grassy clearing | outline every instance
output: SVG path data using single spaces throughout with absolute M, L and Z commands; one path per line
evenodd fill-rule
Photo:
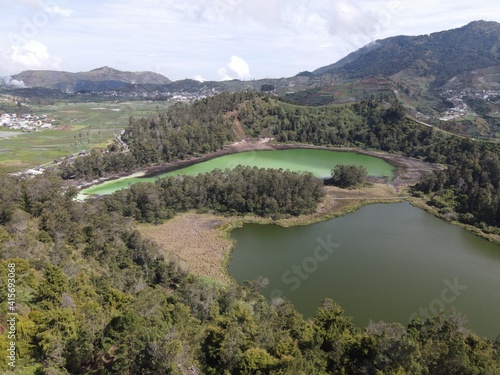
M 51 162 L 58 158 L 85 150 L 89 150 L 95 147 L 106 147 L 119 132 L 127 126 L 130 117 L 139 118 L 152 115 L 165 110 L 172 102 L 145 102 L 132 102 L 110 103 L 78 103 L 60 102 L 54 105 L 44 106 L 30 106 L 35 115 L 46 115 L 50 119 L 54 119 L 53 123 L 58 128 L 30 133 L 20 132 L 17 136 L 6 139 L 0 139 L 0 174 L 13 172 L 30 168 Z
M 146 237 L 158 243 L 162 249 L 166 257 L 174 257 L 183 267 L 196 276 L 207 278 L 226 284 L 233 281 L 226 268 L 234 243 L 230 238 L 231 230 L 245 223 L 273 223 L 283 226 L 305 225 L 326 220 L 352 212 L 369 203 L 384 202 L 397 202 L 402 200 L 402 194 L 395 191 L 391 186 L 382 184 L 372 184 L 359 189 L 347 190 L 334 187 L 326 187 L 327 195 L 314 214 L 277 220 L 253 216 L 235 217 L 227 217 L 210 214 L 197 214 L 192 212 L 178 215 L 161 225 L 140 225 L 139 230 Z
M 155 241 L 160 245 L 166 258 L 173 257 L 184 268 L 194 275 L 214 279 L 226 284 L 232 281 L 225 268 L 226 259 L 230 253 L 233 245 L 226 232 L 219 229 L 236 219 L 207 214 L 186 213 L 177 215 L 172 219 L 160 225 L 139 225 L 139 230 L 145 237 Z

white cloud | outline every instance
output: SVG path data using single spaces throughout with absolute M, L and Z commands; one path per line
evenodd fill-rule
M 23 81 L 13 79 L 10 77 L 6 77 L 2 79 L 7 86 L 13 86 L 19 88 L 25 88 L 26 86 Z
M 204 82 L 205 80 L 201 74 L 198 74 L 194 76 L 193 79 L 200 82 Z
M 29 18 L 34 15 L 31 12 L 38 10 L 43 9 L 45 12 L 62 16 L 69 16 L 72 12 L 72 10 L 68 8 L 63 8 L 61 5 L 69 1 L 70 0 L 18 0 L 14 1 L 10 0 L 0 0 L 0 5 L 5 11 L 9 6 L 16 7 L 24 7 L 30 11 L 24 15 Z
M 126 60 L 126 70 L 144 70 L 150 67 L 174 80 L 189 77 L 197 79 L 241 79 L 289 76 L 303 70 L 313 70 L 321 66 L 330 64 L 374 40 L 402 34 L 411 35 L 425 34 L 460 26 L 476 19 L 486 19 L 499 21 L 500 3 L 489 0 L 441 0 L 311 0 L 188 0 L 113 0 L 82 2 L 66 0 L 0 0 L 0 23 L 5 31 L 0 37 L 0 75 L 10 75 L 27 68 L 52 68 L 59 62 L 52 55 L 64 57 L 64 70 L 81 71 L 105 65 L 113 66 Z M 29 44 L 28 39 L 38 39 L 44 46 Z M 247 63 L 239 55 L 251 62 L 251 73 Z M 36 27 L 27 28 L 28 22 Z
M 248 64 L 245 60 L 240 57 L 233 55 L 231 58 L 230 62 L 228 64 L 229 69 L 236 74 L 238 78 L 243 79 L 251 78 L 250 77 L 250 69 Z
M 69 8 L 64 8 L 57 4 L 57 2 L 49 1 L 44 4 L 43 9 L 48 13 L 65 17 L 69 17 L 73 12 L 73 10 Z
M 12 62 L 16 65 L 20 65 L 26 68 L 37 68 L 44 67 L 57 68 L 59 64 L 59 59 L 51 57 L 46 46 L 43 44 L 35 40 L 30 40 L 21 45 L 15 45 L 11 46 L 12 52 L 10 57 Z
M 0 5 L 5 6 L 7 6 L 12 5 L 10 6 L 18 5 L 22 5 L 31 7 L 35 7 L 40 5 L 41 4 L 41 0 L 18 0 L 15 2 L 10 1 L 12 0 L 0 0 Z
M 219 68 L 217 72 L 221 80 L 231 80 L 235 78 L 242 79 L 247 79 L 251 78 L 249 65 L 245 60 L 238 56 L 232 55 L 226 67 Z
M 344 0 L 338 0 L 331 4 L 332 5 L 325 14 L 328 22 L 328 30 L 333 34 L 349 34 L 363 32 L 368 29 L 377 22 L 377 20 L 373 13 L 366 10 L 356 3 L 356 2 Z
M 224 81 L 228 80 L 232 80 L 233 79 L 228 73 L 226 69 L 227 68 L 219 68 L 217 71 L 218 74 L 220 78 L 220 80 Z

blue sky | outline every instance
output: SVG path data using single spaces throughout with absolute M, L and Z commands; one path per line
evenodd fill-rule
M 419 35 L 462 26 L 474 20 L 500 21 L 500 2 L 491 0 L 446 0 L 442 1 L 428 0 L 157 0 L 81 0 L 0 0 L 0 77 L 14 74 L 27 69 L 52 69 L 76 72 L 89 70 L 106 65 L 122 70 L 135 71 L 150 70 L 164 75 L 174 80 L 188 78 L 204 80 L 276 78 L 294 75 L 303 70 L 311 70 L 333 63 L 351 52 L 374 40 L 396 35 Z

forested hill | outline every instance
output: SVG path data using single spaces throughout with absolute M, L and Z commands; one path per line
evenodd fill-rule
M 113 145 L 108 149 L 112 152 L 103 154 L 96 152 L 63 165 L 61 173 L 64 178 L 77 178 L 90 180 L 109 174 L 188 158 L 219 150 L 232 141 L 244 138 L 272 137 L 277 142 L 311 144 L 321 146 L 354 147 L 397 153 L 447 165 L 446 169 L 430 176 L 414 189 L 415 194 L 426 194 L 442 215 L 448 219 L 478 226 L 485 230 L 499 232 L 500 220 L 500 152 L 497 144 L 475 141 L 446 133 L 417 123 L 406 117 L 404 108 L 398 102 L 388 102 L 380 99 L 368 100 L 353 104 L 310 107 L 287 103 L 273 96 L 252 92 L 242 92 L 233 94 L 223 94 L 197 101 L 192 105 L 176 104 L 166 112 L 153 117 L 137 120 L 131 119 L 122 139 L 128 144 L 129 152 L 121 153 L 118 145 Z
M 230 142 L 247 138 L 273 137 L 280 142 L 298 142 L 322 145 L 361 147 L 367 146 L 387 151 L 396 150 L 411 151 L 410 144 L 423 140 L 430 135 L 429 129 L 418 125 L 411 125 L 411 138 L 402 143 L 397 137 L 409 136 L 410 128 L 405 124 L 403 108 L 396 103 L 383 103 L 377 100 L 365 101 L 352 105 L 309 107 L 287 103 L 271 95 L 252 92 L 242 92 L 233 94 L 226 93 L 196 101 L 191 105 L 177 103 L 166 112 L 152 117 L 136 120 L 131 118 L 122 138 L 128 145 L 130 153 L 111 153 L 101 156 L 95 153 L 88 157 L 79 159 L 73 164 L 64 165 L 63 176 L 90 179 L 114 172 L 128 170 L 138 166 L 145 166 L 174 161 L 219 150 Z M 401 122 L 402 130 L 393 133 L 390 129 Z M 371 129 L 375 125 L 379 126 L 374 135 Z M 118 149 L 117 144 L 109 148 L 113 150 Z
M 435 76 L 434 86 L 440 85 L 461 72 L 493 66 L 500 65 L 500 24 L 495 22 L 475 21 L 461 28 L 417 36 L 398 36 L 376 41 L 370 45 L 352 53 L 336 63 L 318 69 L 313 73 L 318 74 L 330 73 L 341 75 L 347 78 L 361 78 L 380 74 L 389 76 L 408 69 L 421 76 Z

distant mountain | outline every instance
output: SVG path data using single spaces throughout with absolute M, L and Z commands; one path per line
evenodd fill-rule
M 28 87 L 40 87 L 60 90 L 66 92 L 105 91 L 122 89 L 128 85 L 137 85 L 150 84 L 161 85 L 171 83 L 169 79 L 160 74 L 148 71 L 138 72 L 129 72 L 117 70 L 110 67 L 105 66 L 100 68 L 85 72 L 74 73 L 61 71 L 41 70 L 32 70 L 24 71 L 16 75 L 12 76 L 12 80 L 21 81 Z
M 317 69 L 312 73 L 317 75 L 331 72 L 331 71 L 341 68 L 350 63 L 354 61 L 360 57 L 377 48 L 381 45 L 377 42 L 373 42 L 351 53 L 340 60 L 332 64 Z
M 350 54 L 334 64 L 319 68 L 314 73 L 319 75 L 328 73 L 338 75 L 348 79 L 363 78 L 378 75 L 391 76 L 407 69 L 414 75 L 435 77 L 432 86 L 439 86 L 455 76 L 463 72 L 500 65 L 500 24 L 496 22 L 476 21 L 463 27 L 446 31 L 438 32 L 427 35 L 413 36 L 398 36 L 376 41 Z
M 459 28 L 417 36 L 396 36 L 376 41 L 348 55 L 336 62 L 311 72 L 303 71 L 292 77 L 278 79 L 215 81 L 201 82 L 189 79 L 174 81 L 154 72 L 124 72 L 108 67 L 104 67 L 87 72 L 74 73 L 53 71 L 26 71 L 8 78 L 3 86 L 0 79 L 0 92 L 25 97 L 49 96 L 55 98 L 66 95 L 83 100 L 104 100 L 114 97 L 192 100 L 222 92 L 257 90 L 273 86 L 273 92 L 289 101 L 306 105 L 324 105 L 332 103 L 351 103 L 365 98 L 380 97 L 387 101 L 395 99 L 403 103 L 410 115 L 423 122 L 451 131 L 477 138 L 500 138 L 500 24 L 496 22 L 476 21 Z M 75 93 L 84 93 L 89 95 L 71 95 Z

